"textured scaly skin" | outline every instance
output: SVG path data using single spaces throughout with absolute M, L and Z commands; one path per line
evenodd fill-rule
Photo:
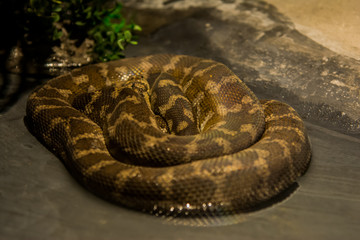
M 160 215 L 172 216 L 203 215 L 224 215 L 246 211 L 275 196 L 293 184 L 299 176 L 304 174 L 310 162 L 311 154 L 309 142 L 303 122 L 294 109 L 284 103 L 272 100 L 259 101 L 241 80 L 224 65 L 214 61 L 182 55 L 155 55 L 146 57 L 131 58 L 83 67 L 49 81 L 30 95 L 27 104 L 27 124 L 32 133 L 60 158 L 74 177 L 91 191 L 100 196 L 128 207 Z

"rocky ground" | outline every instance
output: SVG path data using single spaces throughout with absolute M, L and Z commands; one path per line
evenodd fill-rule
M 340 54 L 330 50 L 297 30 L 289 18 L 277 10 L 274 6 L 262 1 L 165 1 L 144 1 L 128 0 L 125 6 L 134 11 L 134 17 L 144 28 L 146 33 L 151 34 L 140 42 L 141 47 L 131 48 L 128 55 L 139 55 L 143 48 L 147 48 L 146 54 L 151 54 L 159 52 L 168 52 L 194 55 L 217 60 L 226 64 L 261 97 L 283 99 L 295 107 L 305 119 L 315 121 L 325 126 L 337 129 L 352 134 L 360 134 L 360 61 L 345 55 Z

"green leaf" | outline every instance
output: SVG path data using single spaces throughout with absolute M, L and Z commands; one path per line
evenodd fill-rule
M 130 31 L 129 30 L 125 30 L 127 31 L 124 31 L 124 37 L 126 42 L 130 42 L 132 37 L 132 35 Z
M 136 31 L 142 31 L 142 28 L 138 25 L 135 24 L 133 27 L 133 30 Z
M 113 23 L 111 26 L 112 29 L 116 32 L 120 32 L 120 30 L 124 27 L 125 23 L 125 19 L 122 19 L 120 23 Z
M 78 26 L 84 26 L 86 23 L 85 22 L 77 21 L 74 23 Z
M 110 15 L 115 16 L 121 16 L 120 12 L 121 13 L 122 6 L 121 4 L 117 4 L 113 10 L 111 10 Z
M 95 17 L 96 18 L 99 20 L 101 20 L 101 16 L 99 11 L 94 11 L 94 14 L 93 14 Z
M 52 12 L 51 17 L 52 17 L 54 22 L 58 22 L 60 19 L 60 15 L 58 13 L 54 12 Z
M 55 12 L 61 12 L 62 11 L 62 7 L 61 6 L 57 6 L 52 10 Z
M 86 17 L 84 18 L 89 19 L 90 19 L 92 15 L 92 7 L 90 6 L 86 8 L 86 10 L 85 8 L 83 12 L 86 13 Z
M 103 19 L 102 21 L 105 26 L 111 26 L 111 18 L 108 16 L 104 18 Z
M 96 32 L 93 36 L 96 41 L 101 42 L 104 40 L 100 32 Z
M 91 12 L 92 8 L 90 5 L 89 7 L 88 7 L 82 11 L 86 12 Z
M 59 39 L 63 34 L 63 32 L 62 31 L 58 31 L 56 28 L 53 33 L 52 39 L 55 40 Z
M 86 19 L 90 19 L 92 15 L 91 11 L 89 11 L 88 13 L 87 11 L 86 18 Z
M 123 39 L 119 39 L 117 42 L 117 44 L 121 50 L 124 50 L 124 45 L 123 44 L 124 40 Z
M 110 42 L 113 43 L 114 43 L 115 37 L 115 33 L 111 31 L 109 31 L 108 34 L 110 38 Z

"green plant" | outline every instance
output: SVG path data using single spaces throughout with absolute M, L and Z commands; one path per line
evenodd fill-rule
M 62 0 L 29 0 L 24 12 L 29 16 L 25 27 L 27 40 L 31 42 L 34 41 L 33 33 L 44 30 L 34 29 L 40 26 L 33 23 L 41 23 L 43 29 L 46 29 L 47 33 L 46 38 L 51 41 L 57 41 L 66 34 L 71 39 L 76 39 L 79 46 L 86 38 L 94 41 L 93 55 L 94 61 L 107 61 L 117 59 L 123 57 L 123 50 L 127 44 L 137 44 L 136 37 L 134 34 L 135 31 L 141 31 L 141 27 L 133 23 L 127 23 L 121 12 L 122 8 L 121 4 L 113 0 L 70 0 L 66 1 Z

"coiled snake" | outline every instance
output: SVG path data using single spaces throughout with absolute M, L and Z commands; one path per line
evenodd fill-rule
M 102 197 L 129 207 L 164 216 L 207 215 L 219 215 L 245 211 L 271 198 L 290 186 L 300 176 L 305 173 L 310 161 L 311 151 L 304 124 L 294 109 L 283 103 L 272 100 L 259 101 L 243 82 L 223 64 L 210 60 L 180 55 L 155 55 L 146 57 L 131 58 L 87 66 L 50 80 L 31 94 L 28 99 L 26 122 L 32 133 L 60 158 L 74 177 L 91 191 Z

